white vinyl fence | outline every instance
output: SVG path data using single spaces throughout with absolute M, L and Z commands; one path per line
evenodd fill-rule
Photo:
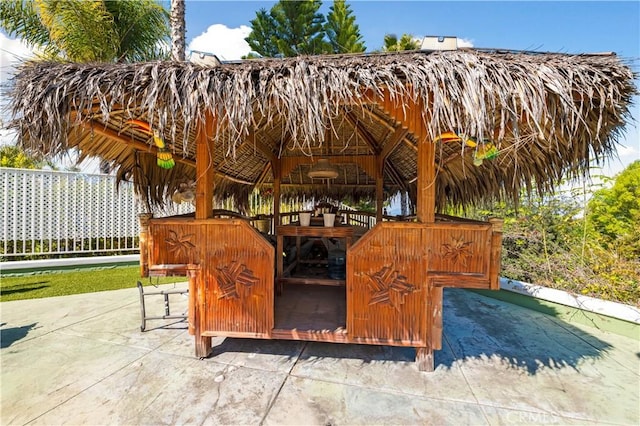
M 133 254 L 139 251 L 139 227 L 138 214 L 146 212 L 144 204 L 136 200 L 132 183 L 124 181 L 117 185 L 115 176 L 69 172 L 7 168 L 0 168 L 0 262 L 93 255 Z M 254 194 L 249 200 L 250 210 L 254 215 L 272 215 L 272 202 Z M 281 206 L 281 214 L 312 209 L 315 201 L 303 198 L 289 201 Z M 163 210 L 151 212 L 157 217 L 189 213 L 194 211 L 193 204 L 183 203 Z M 376 217 L 351 215 L 351 221 L 362 226 L 373 227 Z M 214 207 L 222 209 L 233 209 L 231 199 Z M 340 210 L 354 210 L 341 203 Z
M 82 173 L 4 168 L 0 168 L 0 215 L 2 222 L 0 229 L 0 257 L 2 261 L 39 257 L 48 257 L 67 254 L 94 254 L 133 253 L 138 250 L 139 225 L 137 215 L 144 212 L 144 205 L 136 201 L 132 183 L 125 182 L 116 185 L 115 177 L 107 175 L 91 175 Z M 174 211 L 153 212 L 158 216 L 187 213 L 193 211 L 193 205 L 181 203 Z

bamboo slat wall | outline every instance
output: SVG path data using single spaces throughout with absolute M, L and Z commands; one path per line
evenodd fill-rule
M 497 288 L 501 239 L 501 222 L 459 222 L 448 220 L 431 223 L 405 222 L 380 222 L 352 246 L 347 248 L 346 299 L 346 331 L 325 333 L 320 340 L 347 343 L 379 344 L 416 347 L 419 366 L 425 371 L 433 368 L 433 351 L 442 348 L 442 287 Z M 244 219 L 197 219 L 183 218 L 151 219 L 143 230 L 147 258 L 142 269 L 155 268 L 159 265 L 190 264 L 193 270 L 190 280 L 190 329 L 196 337 L 196 355 L 205 357 L 210 349 L 210 338 L 215 335 L 264 338 L 271 338 L 274 325 L 274 295 L 275 251 L 272 245 Z M 310 227 L 277 227 L 280 240 L 290 230 L 296 235 L 315 235 Z M 300 334 L 279 330 L 280 338 L 309 339 L 314 333 Z M 329 234 L 342 235 L 351 227 L 318 228 Z
M 424 225 L 415 223 L 398 223 L 384 222 L 378 224 L 353 246 L 347 254 L 347 330 L 351 338 L 363 338 L 382 341 L 394 341 L 398 344 L 418 346 L 425 346 L 427 333 L 427 313 L 425 308 L 428 303 L 429 290 L 425 272 L 427 268 L 424 235 Z
M 350 340 L 363 338 L 369 341 L 393 341 L 404 345 L 425 346 L 438 350 L 441 346 L 442 318 L 442 286 L 498 289 L 498 277 L 501 237 L 499 225 L 484 223 L 447 223 L 437 222 L 432 224 L 383 222 L 379 224 L 350 249 L 347 255 L 347 328 Z
M 197 328 L 202 336 L 212 336 L 218 332 L 231 333 L 248 337 L 268 337 L 273 326 L 274 248 L 260 234 L 244 220 L 234 219 L 210 219 L 200 220 L 188 218 L 175 219 L 151 219 L 149 225 L 149 265 L 176 264 L 199 264 L 202 272 L 198 275 L 196 303 L 200 306 Z
M 428 269 L 431 274 L 462 275 L 472 274 L 481 277 L 488 278 L 492 229 L 490 224 L 483 225 L 467 224 L 447 224 L 437 223 L 433 226 L 428 226 L 426 230 L 428 244 L 430 248 L 430 260 Z

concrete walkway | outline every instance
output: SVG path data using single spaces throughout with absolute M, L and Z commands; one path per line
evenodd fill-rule
M 563 322 L 551 316 L 462 290 L 445 289 L 443 350 L 436 352 L 436 371 L 430 374 L 416 371 L 413 349 L 369 346 L 240 339 L 214 339 L 214 356 L 202 361 L 193 357 L 194 344 L 184 322 L 150 321 L 147 332 L 140 332 L 140 315 L 137 288 L 64 297 L 1 303 L 1 424 L 92 424 L 211 424 L 256 425 L 261 424 L 330 425 L 357 424 L 620 424 L 637 425 L 640 421 L 640 342 L 596 329 Z M 171 309 L 178 314 L 186 309 L 186 297 L 174 296 Z M 147 310 L 162 315 L 162 300 L 147 299 Z

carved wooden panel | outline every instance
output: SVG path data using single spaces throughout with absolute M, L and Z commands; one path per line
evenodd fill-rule
M 256 284 L 259 280 L 247 266 L 234 260 L 231 264 L 216 267 L 215 274 L 217 278 L 219 289 L 218 298 L 235 298 L 239 299 L 248 297 L 251 293 L 251 287 Z
M 406 277 L 392 267 L 392 265 L 387 265 L 377 272 L 373 274 L 367 274 L 370 280 L 369 286 L 373 292 L 370 300 L 369 305 L 379 304 L 386 304 L 391 306 L 400 313 L 406 295 L 415 291 L 416 286 L 408 282 Z
M 241 334 L 268 336 L 273 326 L 275 249 L 251 226 L 246 221 L 238 220 L 219 219 L 208 220 L 203 233 L 206 237 L 202 244 L 204 248 L 203 261 L 207 283 L 205 291 L 206 307 L 203 328 L 206 332 L 226 331 Z
M 422 346 L 427 338 L 427 314 L 428 292 L 426 275 L 426 255 L 423 237 L 424 225 L 413 223 L 398 223 L 384 222 L 377 225 L 352 247 L 347 254 L 347 331 L 351 337 L 361 338 Z
M 484 277 L 488 276 L 491 251 L 491 225 L 487 224 L 445 223 L 435 223 L 427 228 L 427 241 L 429 252 L 429 272 L 435 274 L 443 273 L 448 274 L 473 274 Z
M 175 219 L 170 222 L 162 219 L 152 219 L 149 224 L 149 244 L 148 249 L 150 265 L 171 264 L 179 264 L 198 263 L 198 240 L 196 236 L 196 230 L 193 226 L 192 222 L 188 220 L 177 220 Z
M 273 326 L 273 308 L 275 249 L 256 230 L 245 221 L 237 219 L 215 219 L 170 218 L 151 220 L 149 230 L 149 265 L 180 263 L 194 263 L 201 266 L 201 273 L 198 280 L 196 302 L 201 306 L 198 319 L 201 332 L 213 334 L 217 331 L 235 332 L 239 335 L 258 336 L 268 336 Z

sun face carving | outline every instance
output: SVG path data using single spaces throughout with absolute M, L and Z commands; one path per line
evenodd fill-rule
M 165 239 L 165 243 L 167 244 L 169 252 L 175 255 L 176 258 L 181 259 L 185 257 L 190 258 L 190 255 L 195 246 L 191 241 L 194 235 L 195 234 L 179 235 L 175 231 L 171 230 L 169 232 L 169 236 Z
M 369 286 L 373 291 L 369 305 L 382 304 L 386 304 L 391 306 L 398 311 L 400 311 L 400 305 L 404 304 L 405 295 L 416 291 L 416 287 L 412 284 L 407 282 L 406 277 L 400 274 L 399 271 L 395 270 L 390 266 L 385 266 L 380 270 L 373 274 L 367 274 L 367 277 L 370 279 Z
M 451 239 L 451 243 L 444 243 L 441 247 L 441 255 L 444 259 L 449 260 L 455 265 L 460 261 L 463 266 L 467 266 L 468 259 L 473 256 L 473 252 L 471 248 L 472 241 L 464 241 L 462 236 L 458 238 L 452 237 Z
M 221 267 L 216 267 L 216 271 L 215 271 L 220 291 L 218 298 L 234 298 L 238 299 L 246 297 L 250 291 L 250 288 L 258 282 L 259 278 L 253 276 L 253 272 L 244 265 L 234 260 L 231 264 Z

